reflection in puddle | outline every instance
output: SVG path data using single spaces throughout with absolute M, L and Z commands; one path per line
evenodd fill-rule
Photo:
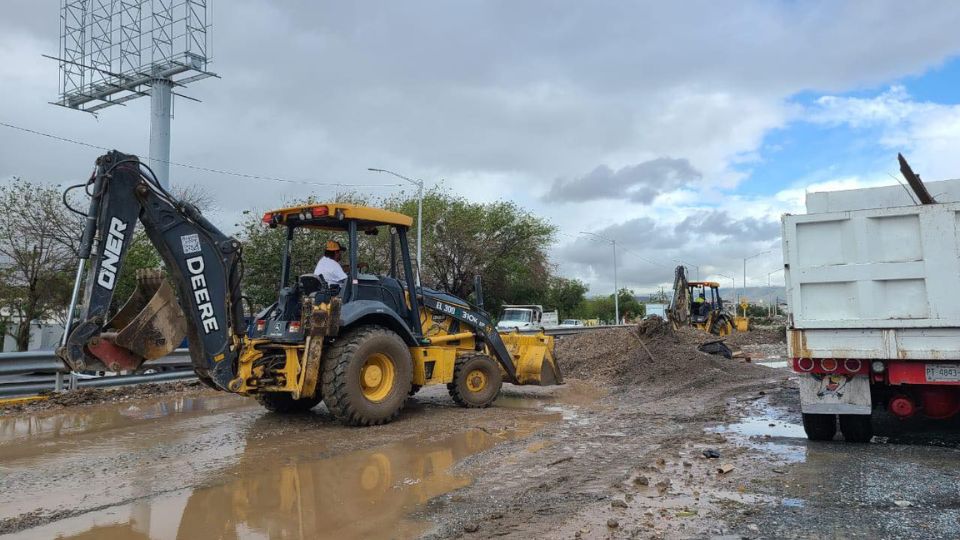
M 765 400 L 758 403 L 750 412 L 750 416 L 745 417 L 736 423 L 714 427 L 710 431 L 737 436 L 741 444 L 757 448 L 776 455 L 787 461 L 795 462 L 804 460 L 807 454 L 806 441 L 806 435 L 801 425 L 785 421 L 780 416 Z
M 769 361 L 758 361 L 754 362 L 754 363 L 768 367 L 773 368 L 788 368 L 788 363 L 784 360 L 771 360 Z
M 257 451 L 256 445 L 276 445 L 276 440 L 262 441 L 256 437 L 248 438 L 246 451 L 237 466 L 220 476 L 234 480 L 218 486 L 181 490 L 126 505 L 120 505 L 21 532 L 21 538 L 173 539 L 214 538 L 406 538 L 419 536 L 429 528 L 429 523 L 409 516 L 431 499 L 470 484 L 472 479 L 453 470 L 454 465 L 468 456 L 484 451 L 499 443 L 525 437 L 549 422 L 559 420 L 559 415 L 547 415 L 537 419 L 520 422 L 513 428 L 496 431 L 472 429 L 433 441 L 414 439 L 376 448 L 321 459 L 311 458 L 309 450 L 282 464 L 263 457 L 276 455 Z
M 251 406 L 251 402 L 232 395 L 212 396 L 180 397 L 153 402 L 133 402 L 128 405 L 114 403 L 75 409 L 66 409 L 53 412 L 39 412 L 35 414 L 0 417 L 0 445 L 44 438 L 56 438 L 83 432 L 94 432 L 100 429 L 109 429 L 128 426 L 144 421 L 181 414 L 214 411 L 234 407 Z
M 771 437 L 788 438 L 805 438 L 805 433 L 801 425 L 786 422 L 765 416 L 759 417 L 748 417 L 737 423 L 721 427 L 718 431 L 723 432 L 732 432 L 751 437 L 763 437 L 767 436 Z

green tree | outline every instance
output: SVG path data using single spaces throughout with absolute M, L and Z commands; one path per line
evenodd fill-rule
M 82 218 L 63 208 L 60 188 L 36 184 L 14 177 L 8 184 L 0 186 L 0 213 L 5 217 L 0 222 L 0 309 L 8 320 L 17 324 L 4 324 L 7 331 L 17 328 L 13 336 L 19 351 L 27 350 L 30 341 L 32 321 L 62 317 L 70 296 L 79 232 L 82 227 Z
M 616 309 L 612 293 L 611 295 L 594 297 L 588 299 L 584 302 L 582 310 L 582 318 L 591 319 L 598 319 L 614 324 Z M 621 318 L 627 317 L 631 320 L 645 316 L 646 309 L 644 305 L 637 300 L 634 291 L 622 287 L 618 292 L 619 311 Z
M 546 297 L 543 303 L 546 310 L 557 309 L 562 319 L 581 316 L 585 305 L 585 295 L 588 289 L 584 283 L 578 280 L 554 276 L 549 279 Z
M 551 244 L 556 227 L 511 202 L 476 203 L 449 193 L 441 185 L 425 192 L 423 202 L 423 259 L 420 269 L 423 283 L 467 299 L 473 290 L 475 276 L 480 275 L 484 284 L 485 306 L 489 311 L 498 312 L 503 303 L 526 303 L 543 300 L 551 272 L 546 249 Z M 384 207 L 416 218 L 417 200 L 413 195 L 401 194 L 384 201 Z M 415 238 L 416 222 L 410 236 Z M 413 241 L 410 250 L 415 253 Z
M 551 271 L 546 251 L 555 227 L 510 202 L 475 203 L 449 193 L 440 186 L 425 192 L 423 204 L 423 263 L 420 268 L 422 283 L 467 299 L 472 294 L 475 276 L 480 275 L 484 283 L 485 307 L 497 313 L 503 303 L 520 303 L 541 302 L 546 298 Z M 268 228 L 260 222 L 260 214 L 249 213 L 241 225 L 240 237 L 244 244 L 245 293 L 257 307 L 268 305 L 277 299 L 285 230 Z M 328 238 L 336 239 L 346 244 L 344 234 L 301 229 L 295 233 L 291 275 L 312 272 Z M 386 274 L 389 268 L 390 234 L 383 228 L 377 236 L 360 234 L 357 259 L 366 265 L 369 273 Z M 415 196 L 403 193 L 376 202 L 351 193 L 343 193 L 336 197 L 337 201 L 378 206 L 416 218 L 418 201 Z M 416 222 L 408 233 L 411 258 L 416 254 Z M 319 203 L 309 198 L 290 205 Z

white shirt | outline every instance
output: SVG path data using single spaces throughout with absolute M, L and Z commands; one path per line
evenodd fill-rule
M 325 256 L 320 258 L 313 274 L 322 276 L 328 284 L 338 284 L 342 285 L 346 280 L 348 276 L 345 273 L 338 262 Z

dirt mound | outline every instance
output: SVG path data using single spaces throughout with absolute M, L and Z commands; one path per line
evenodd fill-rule
M 732 348 L 736 348 L 751 345 L 778 344 L 786 342 L 785 330 L 781 327 L 779 328 L 753 328 L 749 331 L 744 333 L 735 332 L 725 338 L 725 342 Z
M 102 389 L 98 388 L 86 388 L 68 392 L 42 394 L 44 399 L 5 406 L 0 406 L 0 416 L 22 412 L 33 412 L 104 403 L 134 400 L 153 396 L 177 393 L 192 393 L 204 391 L 209 388 L 197 381 L 188 381 L 184 382 L 154 383 L 123 387 Z
M 722 381 L 770 377 L 771 369 L 700 352 L 696 349 L 701 343 L 717 340 L 716 336 L 688 327 L 676 329 L 662 319 L 652 318 L 633 328 L 622 328 L 587 331 L 558 339 L 555 353 L 565 376 L 610 385 L 655 385 L 666 392 L 703 387 Z

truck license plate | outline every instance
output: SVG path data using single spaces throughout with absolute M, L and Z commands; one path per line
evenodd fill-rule
M 925 369 L 927 382 L 960 382 L 960 364 L 926 364 Z

